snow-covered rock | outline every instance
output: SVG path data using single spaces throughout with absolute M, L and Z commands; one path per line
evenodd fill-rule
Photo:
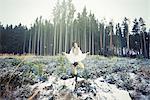
M 86 80 L 83 78 L 78 78 L 78 82 L 76 83 L 74 79 L 75 78 L 71 78 L 64 80 L 63 80 L 54 76 L 50 76 L 46 82 L 42 83 L 38 83 L 32 86 L 31 87 L 33 91 L 34 89 L 33 93 L 35 91 L 35 87 L 38 92 L 39 90 L 39 97 L 36 99 L 41 100 L 49 100 L 49 98 L 55 98 L 55 100 L 131 100 L 131 99 L 128 92 L 124 90 L 119 89 L 114 85 L 108 83 L 104 81 L 103 77 L 92 80 L 90 79 Z M 46 88 L 51 87 L 48 89 Z

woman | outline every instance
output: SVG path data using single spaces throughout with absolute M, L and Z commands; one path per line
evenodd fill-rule
M 73 70 L 73 75 L 76 76 L 75 82 L 76 81 L 77 83 L 77 66 L 81 67 L 79 68 L 84 68 L 84 64 L 80 62 L 85 59 L 87 54 L 89 54 L 89 52 L 87 53 L 82 53 L 82 52 L 79 47 L 77 43 L 75 42 L 73 42 L 72 45 L 72 47 L 69 54 L 65 53 L 66 52 L 63 53 L 66 57 L 72 64 L 73 68 L 72 66 Z

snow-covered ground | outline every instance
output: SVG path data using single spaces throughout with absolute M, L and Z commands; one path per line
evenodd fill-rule
M 74 78 L 70 78 L 65 80 L 60 79 L 56 79 L 56 77 L 52 76 L 51 75 L 48 79 L 48 81 L 35 84 L 36 85 L 31 86 L 33 91 L 36 87 L 36 90 L 34 91 L 39 91 L 38 98 L 40 100 L 48 100 L 54 98 L 58 100 L 131 100 L 131 99 L 128 92 L 127 91 L 118 89 L 115 85 L 108 84 L 108 83 L 103 81 L 105 80 L 101 78 L 99 78 L 92 80 L 90 79 L 86 80 L 83 78 L 79 78 L 77 83 L 74 82 Z
M 102 56 L 88 56 L 83 62 L 86 68 L 82 69 L 78 68 L 78 81 L 76 84 L 71 74 L 71 64 L 62 56 L 54 56 L 56 57 L 48 56 L 31 56 L 27 57 L 23 60 L 19 58 L 7 57 L 0 57 L 0 87 L 1 91 L 0 93 L 1 99 L 7 100 L 11 98 L 16 99 L 18 98 L 18 100 L 22 98 L 26 99 L 30 97 L 39 100 L 79 100 L 131 100 L 129 99 L 138 100 L 150 100 L 150 60 L 146 59 L 133 59 L 129 58 L 111 57 L 107 58 Z

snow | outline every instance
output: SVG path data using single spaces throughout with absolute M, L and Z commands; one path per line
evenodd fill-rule
M 111 57 L 109 58 L 101 56 L 86 56 L 88 57 L 81 62 L 85 65 L 85 69 L 78 69 L 78 83 L 74 82 L 75 78 L 72 78 L 71 74 L 68 74 L 66 71 L 72 67 L 64 56 L 53 56 L 55 57 L 47 56 L 33 56 L 35 57 L 30 57 L 25 60 L 18 68 L 15 72 L 12 80 L 10 85 L 14 86 L 14 91 L 9 91 L 11 99 L 11 95 L 18 100 L 23 98 L 25 99 L 32 95 L 36 91 L 41 91 L 37 96 L 37 100 L 47 100 L 50 98 L 55 98 L 56 100 L 60 100 L 64 99 L 69 96 L 75 100 L 79 100 L 83 99 L 91 98 L 94 100 L 107 100 L 105 99 L 112 100 L 130 100 L 131 98 L 136 100 L 140 99 L 141 100 L 149 100 L 150 96 L 150 83 L 149 79 L 150 79 L 149 75 L 150 69 L 150 59 L 135 59 L 116 57 Z M 4 80 L 9 78 L 12 71 L 13 73 L 16 66 L 22 61 L 15 58 L 1 58 L 0 61 L 0 80 L 1 84 L 0 84 L 3 88 L 2 93 L 6 92 L 6 84 Z M 36 80 L 40 77 L 44 77 L 38 75 L 38 66 L 42 64 L 43 71 L 42 75 L 46 75 L 46 79 L 43 81 Z M 75 86 L 78 86 L 76 92 L 75 90 Z M 22 87 L 15 87 L 20 85 Z M 62 78 L 64 75 L 64 79 Z M 70 100 L 72 99 L 67 99 Z
M 131 99 L 128 92 L 127 91 L 118 89 L 115 85 L 109 84 L 106 82 L 100 82 L 104 80 L 102 77 L 100 78 L 98 78 L 94 80 L 89 80 L 91 79 L 86 80 L 83 78 L 78 78 L 78 82 L 85 81 L 91 83 L 91 87 L 96 87 L 96 96 L 93 96 L 92 92 L 90 93 L 86 93 L 82 90 L 77 91 L 82 93 L 82 96 L 79 98 L 86 99 L 88 97 L 90 97 L 94 99 L 95 100 L 131 100 Z M 53 95 L 59 93 L 60 89 L 60 87 L 65 85 L 68 92 L 72 91 L 72 94 L 73 92 L 75 96 L 74 90 L 75 88 L 75 83 L 74 78 L 71 78 L 66 80 L 62 80 L 58 78 L 57 81 L 55 76 L 50 76 L 47 82 L 41 83 L 40 82 L 30 87 L 34 88 L 38 86 L 39 88 L 40 93 L 40 97 L 38 98 L 43 98 L 43 96 L 45 96 L 43 100 L 47 100 L 48 98 L 47 96 L 47 98 L 45 97 L 49 94 L 48 90 L 47 92 L 44 90 L 44 86 L 45 87 L 52 85 L 54 86 Z M 51 93 L 52 91 L 49 90 Z

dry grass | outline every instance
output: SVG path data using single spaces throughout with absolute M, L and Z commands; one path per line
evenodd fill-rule
M 21 54 L 23 55 L 17 54 L 0 54 L 0 58 L 15 58 L 23 60 L 25 58 L 34 57 L 36 55 L 28 54 Z

